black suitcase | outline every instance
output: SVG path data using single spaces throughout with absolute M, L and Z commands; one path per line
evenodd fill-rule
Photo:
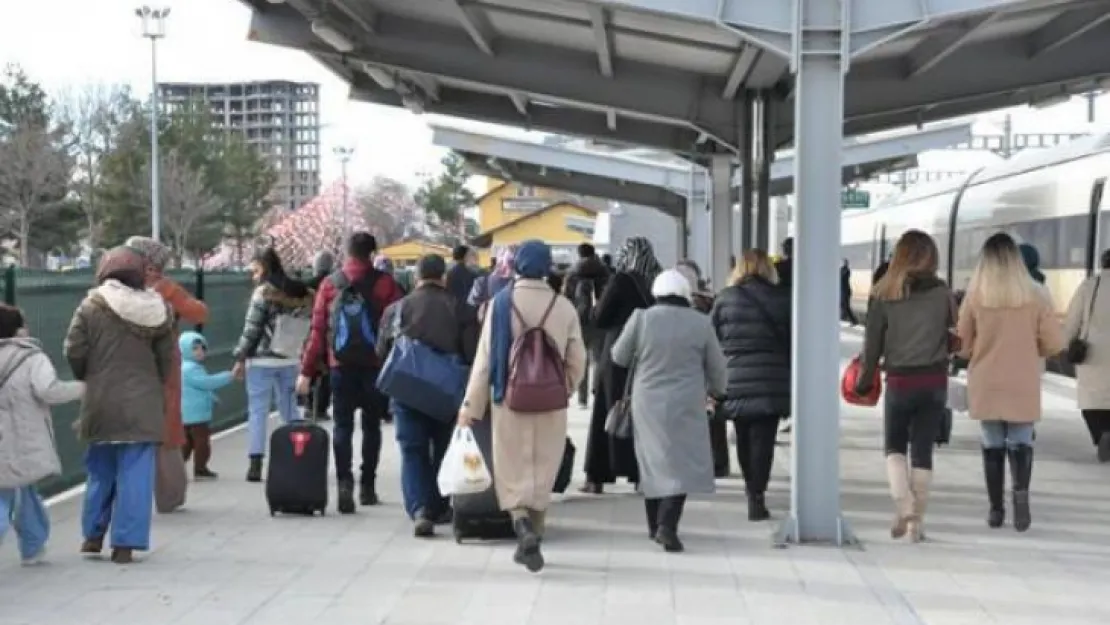
M 460 543 L 465 539 L 492 540 L 514 538 L 514 534 L 511 517 L 508 512 L 501 510 L 495 490 L 492 486 L 484 492 L 473 494 L 452 496 L 451 501 L 453 512 L 453 531 L 456 542 Z M 472 424 L 472 432 L 492 476 L 496 479 L 496 469 L 493 464 L 492 449 L 492 429 L 490 416 L 488 411 L 485 418 Z
M 562 494 L 566 492 L 572 480 L 574 466 L 576 455 L 576 447 L 570 437 L 567 437 L 562 460 L 553 487 L 552 492 L 558 494 Z
M 330 435 L 325 429 L 312 422 L 301 421 L 281 426 L 274 431 L 270 440 L 270 453 L 265 490 L 271 516 L 279 513 L 308 515 L 325 514 L 328 503 L 328 470 L 330 451 Z

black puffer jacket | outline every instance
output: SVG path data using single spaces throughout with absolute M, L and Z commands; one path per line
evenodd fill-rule
M 785 417 L 790 413 L 791 385 L 791 294 L 788 288 L 770 283 L 758 277 L 748 277 L 737 285 L 724 288 L 716 298 L 710 316 L 727 360 L 728 370 L 727 395 L 720 407 L 722 417 L 731 418 Z

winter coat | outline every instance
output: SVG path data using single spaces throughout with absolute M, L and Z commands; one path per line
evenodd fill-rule
M 468 306 L 459 306 L 457 300 L 442 285 L 426 283 L 418 287 L 410 294 L 387 307 L 383 315 L 378 334 L 377 355 L 384 363 L 397 337 L 395 330 L 399 322 L 400 334 L 421 342 L 444 354 L 457 354 L 465 362 L 472 363 L 476 349 L 478 328 L 474 309 Z M 396 319 L 399 311 L 400 319 Z
M 1042 359 L 1059 353 L 1065 346 L 1062 330 L 1049 301 L 1038 294 L 1031 302 L 1016 308 L 990 308 L 980 305 L 973 296 L 965 297 L 960 309 L 957 328 L 961 346 L 961 356 L 969 360 L 968 381 L 969 413 L 972 419 L 980 420 L 1031 423 L 1041 419 L 1041 377 L 1043 370 Z
M 268 283 L 264 283 L 256 287 L 249 302 L 241 335 L 233 354 L 237 361 L 250 360 L 257 361 L 261 360 L 286 361 L 295 365 L 298 354 L 278 354 L 272 351 L 270 347 L 277 319 L 280 315 L 290 315 L 308 317 L 311 313 L 314 294 L 310 292 L 300 297 L 293 296 Z
M 706 406 L 707 397 L 720 395 L 725 391 L 726 363 L 720 345 L 706 316 L 690 307 L 659 303 L 650 308 L 634 312 L 612 349 L 613 362 L 632 371 L 631 407 L 634 420 L 633 438 L 640 474 L 640 487 L 646 497 L 655 498 L 686 494 L 710 493 L 714 492 L 714 474 Z
M 187 290 L 172 279 L 162 277 L 151 286 L 169 306 L 175 321 L 174 332 L 178 329 L 176 324 L 183 323 L 195 325 L 203 324 L 207 321 L 209 312 L 206 303 L 194 297 Z M 172 363 L 173 370 L 169 372 L 163 392 L 165 409 L 165 431 L 163 445 L 168 448 L 175 448 L 183 446 L 186 440 L 181 415 L 180 398 L 181 394 L 179 368 L 179 355 L 175 354 Z M 171 341 L 176 352 L 176 342 Z
M 312 306 L 311 327 L 309 338 L 301 356 L 301 374 L 311 378 L 320 373 L 320 363 L 325 361 L 329 368 L 337 367 L 339 362 L 335 359 L 333 347 L 329 343 L 332 303 L 339 292 L 333 280 L 329 278 L 321 283 Z M 376 280 L 373 289 L 371 306 L 379 318 L 374 320 L 375 324 L 380 323 L 380 317 L 387 307 L 404 296 L 402 289 L 393 277 L 383 273 Z M 353 284 L 359 281 L 371 271 L 375 271 L 369 263 L 358 259 L 348 258 L 340 270 L 348 281 Z
M 1076 367 L 1078 408 L 1083 409 L 1110 409 L 1110 271 L 1105 269 L 1081 283 L 1069 304 L 1063 328 L 1064 339 L 1068 341 L 1085 336 L 1088 344 L 1087 358 L 1084 363 Z M 1095 290 L 1096 280 L 1099 284 L 1097 294 Z M 1091 304 L 1093 297 L 1094 303 L 1093 310 Z
M 907 295 L 901 300 L 887 300 L 872 298 L 868 309 L 861 360 L 858 391 L 867 391 L 876 370 L 880 365 L 888 374 L 903 375 L 932 374 L 947 374 L 949 363 L 949 337 L 955 316 L 954 299 L 946 284 L 933 274 L 908 276 L 906 283 Z
M 727 360 L 728 379 L 727 388 L 719 404 L 719 416 L 730 419 L 745 418 L 785 417 L 791 410 L 791 367 L 792 307 L 790 290 L 757 277 L 749 277 L 737 284 L 723 289 L 717 297 L 710 315 L 713 327 Z
M 565 279 L 562 291 L 573 303 L 583 326 L 584 335 L 588 346 L 593 349 L 600 335 L 593 324 L 592 313 L 597 301 L 599 301 L 609 278 L 609 271 L 597 256 L 581 259 L 569 270 Z
M 31 485 L 49 476 L 61 473 L 62 465 L 56 449 L 53 422 L 49 406 L 78 400 L 84 393 L 85 385 L 78 381 L 60 381 L 52 364 L 36 340 L 28 338 L 0 339 L 0 469 L 0 489 L 11 489 Z
M 64 342 L 64 352 L 76 379 L 86 382 L 86 391 L 80 414 L 79 436 L 85 441 L 92 443 L 162 443 L 166 428 L 164 390 L 169 375 L 178 375 L 177 349 L 171 311 L 161 296 L 153 290 L 133 290 L 114 280 L 109 280 L 91 290 L 75 311 Z
M 550 501 L 552 488 L 566 448 L 567 409 L 540 413 L 519 414 L 502 405 L 492 405 L 491 411 L 493 438 L 493 465 L 496 469 L 495 487 L 502 510 L 522 508 L 541 511 L 546 509 Z M 575 392 L 585 371 L 586 357 L 579 321 L 571 303 L 553 292 L 543 280 L 517 279 L 513 286 L 513 303 L 529 328 L 539 323 L 552 298 L 557 298 L 543 327 L 564 359 L 567 381 L 567 397 Z M 486 315 L 462 408 L 474 420 L 483 419 L 491 398 L 490 370 L 491 366 L 491 320 L 494 315 Z M 526 329 L 514 312 L 512 322 L 512 333 L 514 341 Z
M 182 393 L 181 403 L 183 423 L 187 425 L 210 423 L 217 400 L 215 391 L 229 385 L 233 380 L 232 372 L 228 371 L 212 374 L 208 372 L 203 362 L 196 361 L 193 352 L 194 345 L 199 342 L 207 348 L 207 343 L 203 336 L 195 332 L 185 332 L 177 339 L 182 361 L 181 371 Z

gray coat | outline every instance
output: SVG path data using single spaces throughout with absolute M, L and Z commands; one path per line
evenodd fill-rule
M 50 360 L 42 351 L 37 341 L 29 338 L 0 339 L 0 419 L 0 489 L 16 488 L 33 484 L 44 478 L 61 472 L 61 464 L 56 448 L 50 405 L 75 401 L 83 395 L 85 384 L 75 381 L 60 381 Z
M 722 350 L 708 317 L 695 309 L 665 304 L 657 304 L 649 308 L 635 311 L 611 349 L 612 361 L 621 366 L 633 368 L 632 404 L 634 444 L 641 475 L 640 485 L 646 497 L 655 498 L 684 494 L 713 493 L 714 477 L 706 402 L 708 395 L 722 395 L 726 388 L 727 366 Z

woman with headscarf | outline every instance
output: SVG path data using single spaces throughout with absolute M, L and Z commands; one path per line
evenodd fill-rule
M 653 282 L 651 293 L 656 299 L 650 308 L 634 311 L 611 350 L 613 363 L 633 369 L 635 380 L 630 394 L 635 422 L 632 436 L 641 474 L 649 536 L 667 552 L 680 552 L 685 548 L 676 533 L 687 495 L 714 493 L 714 475 L 706 410 L 707 398 L 725 393 L 727 371 L 725 358 L 708 316 L 692 308 L 692 291 L 687 277 L 676 269 L 661 272 Z
M 139 252 L 122 246 L 103 255 L 96 276 L 97 286 L 91 290 L 76 310 L 64 341 L 64 352 L 76 378 L 87 384 L 78 424 L 80 438 L 89 445 L 85 455 L 86 485 L 82 515 L 83 544 L 80 552 L 90 555 L 100 554 L 110 527 L 113 563 L 131 563 L 134 550 L 149 550 L 153 498 L 156 448 L 162 442 L 165 428 L 163 387 L 168 376 L 177 372 L 172 312 L 159 293 L 145 288 L 145 263 Z
M 516 278 L 512 286 L 502 289 L 493 299 L 490 315 L 486 315 L 475 359 L 458 419 L 461 427 L 483 418 L 487 407 L 491 404 L 493 465 L 496 471 L 495 487 L 500 507 L 510 513 L 518 540 L 514 561 L 533 572 L 543 569 L 544 561 L 540 549 L 551 492 L 566 447 L 567 408 L 541 413 L 516 413 L 503 404 L 511 372 L 510 353 L 514 340 L 531 328 L 542 327 L 562 357 L 565 365 L 568 400 L 584 373 L 586 355 L 578 316 L 572 304 L 549 287 L 545 280 L 551 266 L 551 249 L 541 241 L 533 240 L 521 245 L 514 258 Z
M 639 483 L 639 474 L 632 440 L 614 438 L 606 433 L 604 425 L 611 407 L 623 396 L 628 372 L 626 368 L 614 363 L 611 357 L 611 349 L 635 310 L 651 306 L 655 299 L 650 295 L 652 283 L 663 269 L 655 256 L 651 243 L 645 237 L 632 237 L 627 240 L 617 253 L 615 271 L 594 307 L 593 314 L 594 326 L 602 334 L 598 366 L 598 381 L 592 409 L 585 459 L 586 483 L 580 492 L 595 494 L 601 494 L 605 484 L 614 483 L 618 477 L 625 477 L 632 483 Z
M 518 247 L 514 245 L 506 245 L 498 255 L 495 267 L 488 275 L 476 278 L 466 302 L 477 310 L 480 320 L 484 318 L 485 305 L 507 285 L 512 282 L 514 274 L 514 260 Z

